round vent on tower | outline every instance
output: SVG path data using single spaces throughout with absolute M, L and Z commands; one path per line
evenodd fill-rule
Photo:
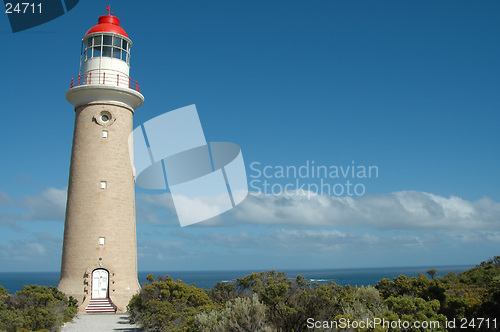
M 100 125 L 103 126 L 108 126 L 112 124 L 116 120 L 109 111 L 101 111 L 101 112 L 95 115 L 94 118 L 95 122 Z

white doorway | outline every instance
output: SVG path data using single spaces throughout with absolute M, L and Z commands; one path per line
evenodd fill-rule
M 97 299 L 108 298 L 108 294 L 109 274 L 107 270 L 101 269 L 97 269 L 93 271 L 92 276 L 92 299 Z

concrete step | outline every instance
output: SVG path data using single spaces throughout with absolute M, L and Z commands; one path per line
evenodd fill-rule
M 117 308 L 112 302 L 110 299 L 91 299 L 89 303 L 86 308 L 86 312 L 89 313 L 115 313 L 117 309 Z

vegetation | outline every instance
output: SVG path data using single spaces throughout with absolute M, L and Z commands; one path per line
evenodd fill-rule
M 457 275 L 453 271 L 442 277 L 436 277 L 437 271 L 433 269 L 426 271 L 430 278 L 422 274 L 411 278 L 401 275 L 392 280 L 382 279 L 374 286 L 358 287 L 338 285 L 331 281 L 325 285 L 312 282 L 299 275 L 295 278 L 288 278 L 284 272 L 270 271 L 250 274 L 231 283 L 217 283 L 211 290 L 204 290 L 167 276 L 155 280 L 153 275 L 147 276 L 148 283 L 131 300 L 128 307 L 132 321 L 140 324 L 146 331 L 203 332 L 289 332 L 311 331 L 311 320 L 322 323 L 312 330 L 321 331 L 334 331 L 342 329 L 324 323 L 384 320 L 389 323 L 406 322 L 441 322 L 439 327 L 402 328 L 398 326 L 378 326 L 350 329 L 356 331 L 447 331 L 446 322 L 455 321 L 458 325 L 466 319 L 468 330 L 483 331 L 498 329 L 500 324 L 500 255 Z M 12 296 L 0 285 L 0 332 L 29 331 L 58 331 L 63 322 L 71 320 L 77 312 L 77 303 L 72 297 L 68 298 L 54 287 L 26 286 Z M 490 321 L 479 326 L 478 318 Z
M 257 295 L 254 294 L 250 297 L 238 297 L 231 301 L 227 301 L 224 307 L 221 311 L 217 310 L 213 310 L 209 312 L 203 312 L 196 315 L 194 321 L 195 325 L 200 331 L 207 332 L 240 331 L 269 332 L 275 331 L 265 319 L 267 308 L 264 304 L 259 301 Z
M 61 325 L 65 322 L 69 321 L 76 315 L 77 309 L 77 302 L 72 298 L 68 299 L 65 294 L 53 287 L 35 286 L 24 286 L 22 290 L 17 292 L 13 295 L 9 295 L 4 288 L 0 286 L 0 331 L 4 332 L 29 331 L 58 331 Z
M 139 322 L 147 331 L 197 331 L 194 327 L 194 316 L 199 313 L 209 311 L 215 307 L 212 301 L 203 289 L 199 289 L 192 285 L 188 285 L 179 280 L 175 282 L 170 276 L 160 277 L 158 281 L 154 281 L 153 275 L 149 275 L 147 279 L 150 283 L 144 286 L 139 294 L 133 296 L 128 306 L 132 322 Z
M 437 270 L 433 268 L 426 271 L 426 273 L 429 274 L 429 275 L 433 280 L 435 276 L 436 276 L 437 272 Z
M 461 319 L 467 319 L 469 330 L 484 331 L 495 329 L 493 325 L 476 324 L 472 318 L 496 319 L 496 329 L 500 323 L 500 255 L 458 275 L 452 272 L 442 277 L 436 277 L 437 271 L 433 269 L 426 271 L 430 278 L 423 274 L 410 278 L 402 275 L 392 280 L 382 279 L 374 286 L 361 287 L 341 286 L 331 281 L 327 284 L 313 283 L 301 276 L 291 279 L 282 272 L 270 271 L 250 274 L 231 283 L 217 283 L 211 290 L 203 290 L 165 276 L 156 281 L 152 275 L 148 276 L 149 283 L 132 299 L 128 307 L 133 321 L 143 326 L 146 331 L 199 331 L 203 332 L 246 331 L 252 332 L 291 331 L 295 332 L 312 330 L 308 326 L 312 317 L 317 322 L 363 321 L 377 319 L 395 323 L 399 320 L 409 322 L 440 322 L 440 327 L 413 328 L 385 327 L 378 326 L 352 330 L 359 331 L 446 331 L 446 321 L 456 320 L 458 326 Z M 333 326 L 322 325 L 315 331 L 330 331 L 341 330 Z

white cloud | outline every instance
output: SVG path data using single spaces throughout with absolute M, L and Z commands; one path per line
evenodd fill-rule
M 202 269 L 246 269 L 251 268 L 262 269 L 289 268 L 341 266 L 375 266 L 379 263 L 383 266 L 412 265 L 409 258 L 426 256 L 450 250 L 449 239 L 443 231 L 424 232 L 416 231 L 389 232 L 385 231 L 370 232 L 342 231 L 326 227 L 310 229 L 285 227 L 261 227 L 249 230 L 238 228 L 225 229 L 222 233 L 220 229 L 206 229 L 201 232 L 198 228 L 191 231 L 186 228 L 170 231 L 159 239 L 145 241 L 139 233 L 139 261 L 142 266 L 148 266 L 151 271 L 164 269 L 177 270 Z M 455 241 L 456 246 L 463 242 Z M 459 250 L 465 250 L 463 244 Z
M 172 198 L 170 193 L 154 194 L 156 195 L 150 194 L 136 193 L 136 219 L 138 223 L 144 223 L 156 225 L 178 225 L 177 217 L 175 213 L 175 209 Z
M 24 196 L 19 202 L 19 206 L 27 210 L 27 212 L 22 215 L 25 220 L 64 220 L 67 195 L 66 189 L 58 189 L 49 187 L 40 194 L 35 196 Z
M 1 191 L 0 192 L 0 207 L 4 207 L 12 205 L 14 202 L 9 196 L 9 195 Z
M 66 189 L 60 189 L 49 187 L 42 192 L 32 196 L 24 196 L 16 200 L 4 193 L 0 192 L 0 223 L 10 228 L 20 230 L 16 223 L 18 221 L 64 221 L 67 193 Z
M 339 229 L 329 226 L 305 227 L 284 225 L 265 226 L 241 225 L 236 227 L 192 228 L 159 229 L 154 225 L 155 232 L 145 232 L 138 229 L 138 256 L 141 268 L 153 271 L 163 270 L 222 269 L 274 268 L 346 266 L 358 267 L 363 266 L 410 266 L 420 264 L 462 264 L 476 261 L 468 256 L 464 258 L 471 251 L 471 256 L 489 257 L 491 250 L 497 247 L 500 242 L 500 232 L 482 231 L 414 230 L 396 230 Z
M 30 240 L 26 239 L 27 240 L 13 240 L 8 243 L 4 244 L 0 244 L 0 256 L 3 261 L 9 261 L 28 262 L 40 259 L 46 259 L 48 256 L 48 248 L 46 248 L 47 244 L 42 241 L 31 239 Z M 56 257 L 59 259 L 61 257 Z
M 454 240 L 458 242 L 473 243 L 478 243 L 495 242 L 500 244 L 500 231 L 456 231 L 452 232 L 448 232 L 447 236 Z
M 429 234 L 422 235 L 408 234 L 398 234 L 387 236 L 376 234 L 349 232 L 343 232 L 332 229 L 298 229 L 277 229 L 269 232 L 261 233 L 250 233 L 243 231 L 233 234 L 223 234 L 213 233 L 198 235 L 191 235 L 187 236 L 182 233 L 171 233 L 171 235 L 189 244 L 189 246 L 214 246 L 222 248 L 242 249 L 259 248 L 262 250 L 270 250 L 274 252 L 302 252 L 306 251 L 317 252 L 342 252 L 348 250 L 366 250 L 370 249 L 383 250 L 408 249 L 423 248 L 437 242 L 437 238 Z
M 169 261 L 175 260 L 190 259 L 196 252 L 191 252 L 186 244 L 181 241 L 176 240 L 162 241 L 155 240 L 153 241 L 140 241 L 138 244 L 138 257 L 140 260 Z
M 337 230 L 325 229 L 306 230 L 296 229 L 281 229 L 274 232 L 266 234 L 262 239 L 261 244 L 266 243 L 270 243 L 277 247 L 290 251 L 308 251 L 318 253 L 346 253 L 352 251 L 384 251 L 389 252 L 395 250 L 422 250 L 436 243 L 436 238 L 429 234 L 400 234 L 390 235 L 350 232 L 341 232 Z
M 312 195 L 307 192 L 293 192 L 288 195 L 249 195 L 243 203 L 218 218 L 200 223 L 199 226 L 228 226 L 236 223 L 271 225 L 291 225 L 315 227 L 327 226 L 357 228 L 367 228 L 389 230 L 415 229 L 425 230 L 467 230 L 500 231 L 500 204 L 486 197 L 476 201 L 468 201 L 455 196 L 445 197 L 429 193 L 413 191 L 402 191 L 386 194 L 368 195 L 355 198 L 320 195 Z M 67 193 L 65 189 L 49 188 L 40 193 L 32 196 L 24 196 L 16 200 L 0 191 L 0 224 L 20 231 L 15 222 L 36 220 L 63 221 L 64 217 Z M 137 222 L 161 225 L 178 226 L 178 219 L 170 194 L 150 195 L 139 193 L 136 202 Z
M 311 195 L 295 192 L 290 195 L 250 195 L 242 204 L 232 211 L 231 215 L 236 219 L 250 224 L 282 224 L 312 226 L 365 227 L 380 229 L 469 229 L 500 230 L 500 204 L 488 198 L 483 198 L 474 202 L 469 201 L 453 196 L 448 198 L 424 192 L 408 191 L 403 191 L 385 194 L 361 196 L 355 199 L 351 197 L 338 197 L 322 195 Z
M 172 198 L 170 193 L 154 194 L 149 194 L 137 193 L 136 197 L 138 201 L 142 201 L 142 202 L 146 203 L 152 207 L 167 209 L 175 212 L 175 209 Z

